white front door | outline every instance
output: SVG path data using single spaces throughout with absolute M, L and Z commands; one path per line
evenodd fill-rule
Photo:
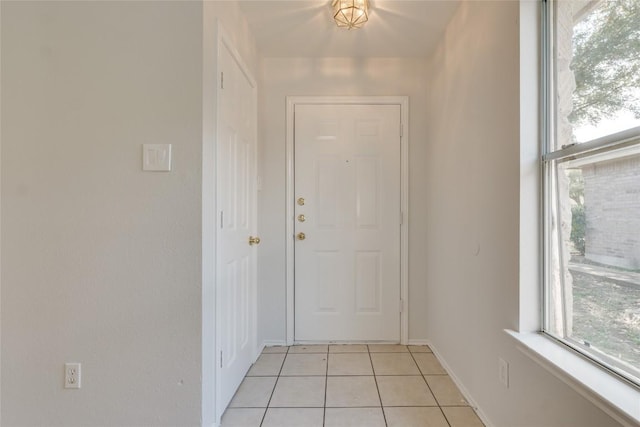
M 255 236 L 257 223 L 256 208 L 256 94 L 254 85 L 243 71 L 237 59 L 225 43 L 221 41 L 219 49 L 219 67 L 221 71 L 218 104 L 217 173 L 218 234 L 217 245 L 217 329 L 218 333 L 217 376 L 217 408 L 222 414 L 254 360 L 256 348 L 256 247 L 249 242 L 250 236 Z
M 400 341 L 400 238 L 401 216 L 401 163 L 400 150 L 401 128 L 400 105 L 312 105 L 296 104 L 294 129 L 295 173 L 295 312 L 294 339 L 299 342 L 320 341 Z

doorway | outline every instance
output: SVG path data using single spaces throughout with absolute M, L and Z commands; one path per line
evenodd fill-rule
M 287 155 L 289 168 L 287 178 L 288 210 L 287 262 L 287 339 L 289 343 L 328 342 L 406 342 L 407 338 L 407 205 L 407 134 L 408 99 L 404 97 L 290 97 L 288 101 Z

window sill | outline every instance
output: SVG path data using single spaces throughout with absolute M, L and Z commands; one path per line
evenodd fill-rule
M 521 333 L 510 330 L 505 330 L 516 342 L 519 350 L 561 380 L 613 418 L 625 426 L 640 426 L 640 390 L 601 369 L 585 359 L 539 333 Z

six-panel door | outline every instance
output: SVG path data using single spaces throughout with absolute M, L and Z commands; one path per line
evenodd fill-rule
M 400 341 L 400 236 L 401 216 L 400 105 L 295 105 L 295 114 L 295 341 Z

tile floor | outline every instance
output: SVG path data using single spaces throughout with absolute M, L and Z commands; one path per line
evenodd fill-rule
M 222 427 L 315 427 L 339 427 L 346 426 L 369 427 L 484 427 L 480 420 L 427 346 L 379 345 L 312 345 L 285 347 L 267 347 L 251 368 L 222 418 Z

